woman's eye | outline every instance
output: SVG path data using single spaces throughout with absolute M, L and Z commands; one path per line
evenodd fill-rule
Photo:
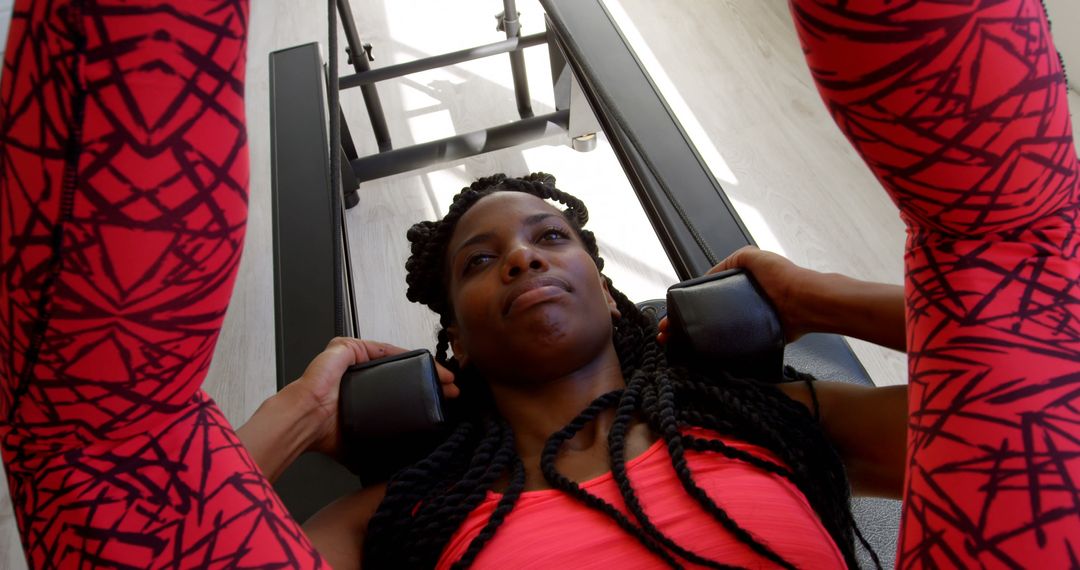
M 540 239 L 544 241 L 555 241 L 567 238 L 566 234 L 563 230 L 556 228 L 552 227 L 545 230 L 542 234 Z
M 466 260 L 465 266 L 465 270 L 468 271 L 483 265 L 493 257 L 487 254 L 475 254 Z

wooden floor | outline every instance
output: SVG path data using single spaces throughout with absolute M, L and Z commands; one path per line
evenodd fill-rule
M 605 0 L 608 6 L 759 243 L 811 268 L 892 283 L 901 282 L 903 229 L 893 205 L 832 123 L 814 89 L 793 30 L 786 0 L 699 1 Z M 363 336 L 411 347 L 432 347 L 436 321 L 424 308 L 409 304 L 404 297 L 405 228 L 419 219 L 435 219 L 445 211 L 452 195 L 474 178 L 499 171 L 514 175 L 541 170 L 557 175 L 560 187 L 583 198 L 592 210 L 591 222 L 615 285 L 637 300 L 662 296 L 675 277 L 608 145 L 589 153 L 576 153 L 557 139 L 368 184 L 361 189 L 361 206 L 348 212 Z M 233 423 L 241 424 L 275 388 L 273 327 L 267 55 L 273 50 L 318 40 L 325 46 L 325 2 L 310 0 L 259 0 L 252 2 L 248 70 L 248 118 L 252 172 L 248 239 L 232 302 L 206 386 Z M 380 92 L 396 147 L 512 121 L 516 118 L 508 62 L 502 56 L 380 84 Z M 362 39 L 373 44 L 376 67 L 500 40 L 493 17 L 501 2 L 436 2 L 432 0 L 352 0 Z M 905 377 L 902 354 L 854 342 L 853 347 L 878 385 L 902 383 Z M 24 568 L 4 483 L 0 477 L 0 568 Z M 545 47 L 527 50 L 527 66 L 537 113 L 553 109 Z M 342 103 L 362 154 L 375 151 L 358 92 L 345 92 Z M 543 31 L 543 15 L 536 0 L 519 0 L 525 34 Z M 11 0 L 0 0 L 0 41 L 5 33 Z M 1080 110 L 1080 95 L 1070 93 L 1073 108 Z

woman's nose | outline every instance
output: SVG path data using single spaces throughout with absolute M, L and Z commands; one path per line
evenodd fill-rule
M 535 248 L 523 245 L 512 250 L 505 258 L 503 270 L 503 278 L 508 281 L 516 278 L 527 271 L 545 271 L 548 266 L 546 261 L 542 254 L 536 251 Z

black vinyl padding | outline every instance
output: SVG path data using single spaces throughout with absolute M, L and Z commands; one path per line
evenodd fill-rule
M 415 433 L 429 431 L 444 421 L 442 393 L 438 383 L 435 363 L 429 351 L 421 349 L 350 367 L 341 380 L 339 406 L 342 427 L 346 433 L 363 434 L 372 438 L 388 437 L 404 433 Z
M 733 374 L 766 380 L 781 378 L 784 347 L 784 335 L 777 315 L 764 295 L 750 276 L 737 268 L 679 283 L 668 289 L 667 296 L 668 317 L 669 323 L 666 350 L 669 363 L 711 370 L 726 370 Z
M 446 437 L 442 429 L 445 422 L 444 403 L 434 360 L 429 351 L 421 349 L 351 367 L 342 378 L 339 397 L 339 418 L 342 437 L 342 461 L 366 486 L 387 480 L 397 470 L 421 460 Z

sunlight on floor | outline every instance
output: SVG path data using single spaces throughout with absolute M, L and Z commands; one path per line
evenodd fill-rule
M 581 154 L 569 148 L 566 138 L 560 136 L 394 178 L 406 182 L 409 177 L 421 177 L 430 202 L 426 217 L 433 218 L 444 214 L 453 196 L 478 176 L 498 172 L 520 175 L 539 170 L 556 175 L 559 187 L 583 199 L 591 210 L 589 226 L 597 235 L 607 264 L 606 271 L 621 289 L 633 299 L 660 298 L 677 278 L 609 145 L 601 134 L 597 150 Z M 403 113 L 387 117 L 392 122 L 407 122 L 408 141 L 395 141 L 395 146 L 427 141 L 478 130 L 517 120 L 512 79 L 507 56 L 496 56 L 410 76 L 380 84 L 380 95 L 401 104 Z M 379 64 L 383 66 L 497 41 L 503 38 L 495 29 L 490 6 L 439 6 L 414 2 L 388 2 L 383 5 L 392 38 L 383 45 Z M 547 47 L 540 46 L 525 51 L 533 110 L 538 115 L 555 110 Z M 543 13 L 537 1 L 519 2 L 524 35 L 543 31 Z M 442 24 L 453 19 L 461 33 L 445 35 Z M 423 23 L 413 16 L 422 8 L 426 13 Z M 408 27 L 395 23 L 409 21 Z
M 697 118 L 663 68 L 642 36 L 636 25 L 623 8 L 619 0 L 602 0 L 622 34 L 634 48 L 637 58 L 648 72 L 652 80 L 679 121 L 704 161 L 709 167 L 713 174 L 722 184 L 737 185 L 738 181 L 734 173 L 717 149 Z
M 553 138 L 423 171 L 401 175 L 397 179 L 421 176 L 431 204 L 425 217 L 442 216 L 454 195 L 479 175 L 502 171 L 514 176 L 540 170 L 556 175 L 559 187 L 583 199 L 591 210 L 589 228 L 596 233 L 607 263 L 606 272 L 631 299 L 663 298 L 667 287 L 678 280 L 611 148 L 601 132 L 597 150 L 581 154 L 569 148 L 564 137 Z M 494 56 L 379 84 L 381 96 L 399 100 L 403 113 L 387 119 L 406 122 L 410 141 L 395 141 L 396 146 L 414 142 L 424 142 L 506 123 L 517 119 L 511 74 L 506 56 Z M 459 5 L 451 6 L 405 1 L 383 3 L 391 37 L 381 45 L 379 67 L 501 40 L 501 33 L 495 33 L 492 6 Z M 616 0 L 607 0 L 608 7 L 634 46 L 690 137 L 723 185 L 737 185 L 738 181 L 676 89 L 663 71 Z M 525 51 L 533 109 L 537 115 L 555 110 L 547 48 L 540 46 Z M 770 249 L 783 252 L 761 215 L 745 204 L 735 204 L 756 239 Z M 522 0 L 518 6 L 525 35 L 543 31 L 543 11 L 536 0 Z M 445 34 L 445 23 L 453 20 L 457 34 Z M 425 18 L 416 18 L 417 11 L 424 11 Z

